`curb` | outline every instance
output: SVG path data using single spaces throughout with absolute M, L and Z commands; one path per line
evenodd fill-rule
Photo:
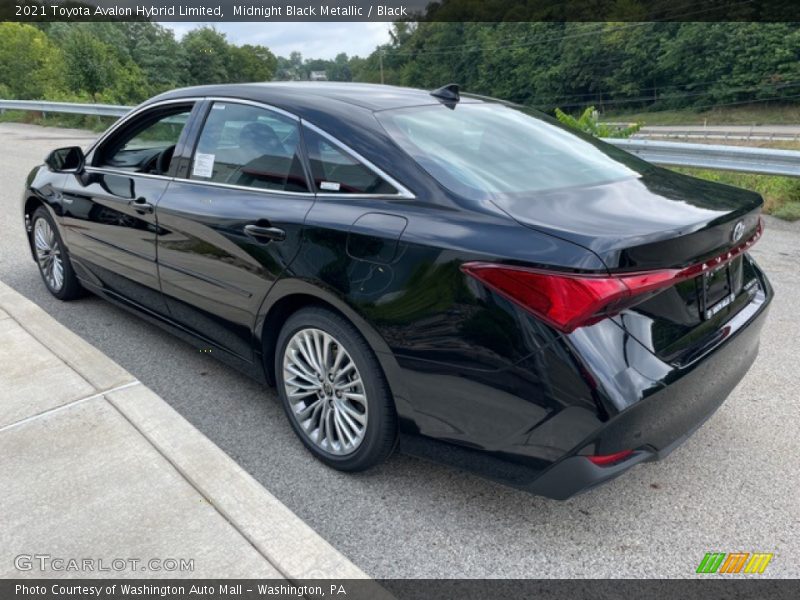
M 0 280 L 0 307 L 24 329 L 79 374 L 99 392 L 137 381 L 132 375 L 77 335 L 59 323 L 37 305 L 15 291 Z
M 96 392 L 94 397 L 103 396 L 225 519 L 288 580 L 316 579 L 369 579 L 367 575 L 321 537 L 161 398 L 108 357 L 62 325 L 35 304 L 0 281 L 0 318 L 11 318 L 93 386 Z M 385 596 L 386 591 L 375 583 L 375 597 Z
M 286 507 L 156 394 L 144 386 L 136 386 L 109 393 L 106 398 L 183 476 L 204 497 L 283 575 L 288 579 L 330 578 L 335 579 L 362 579 L 368 577 Z

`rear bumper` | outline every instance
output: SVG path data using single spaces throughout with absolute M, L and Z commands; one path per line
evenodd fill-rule
M 513 487 L 555 499 L 565 499 L 618 476 L 637 463 L 664 458 L 701 426 L 722 404 L 756 359 L 761 331 L 773 293 L 767 279 L 756 269 L 761 284 L 749 302 L 721 327 L 715 344 L 706 343 L 690 362 L 679 364 L 667 363 L 611 318 L 562 336 L 520 362 L 498 371 L 461 370 L 454 374 L 452 365 L 427 362 L 424 371 L 406 364 L 396 372 L 387 369 L 396 400 L 398 388 L 404 390 L 403 398 L 415 398 L 416 405 L 408 403 L 400 446 L 403 452 L 468 471 Z M 588 456 L 606 456 L 632 450 L 626 459 L 607 465 L 594 464 Z
M 755 313 L 740 323 L 732 323 L 733 331 L 721 345 L 689 367 L 672 370 L 663 388 L 638 402 L 614 417 L 588 439 L 577 452 L 553 464 L 531 483 L 525 487 L 528 491 L 556 499 L 566 499 L 616 477 L 640 462 L 663 459 L 693 434 L 719 407 L 744 376 L 757 356 L 761 330 L 766 319 L 773 291 L 764 279 L 763 297 Z M 609 454 L 624 449 L 631 449 L 635 452 L 627 459 L 609 466 L 597 466 L 587 459 L 586 454 Z
M 656 449 L 650 446 L 646 446 L 635 451 L 629 458 L 616 464 L 608 466 L 598 466 L 592 463 L 586 456 L 575 455 L 561 461 L 538 478 L 534 482 L 527 490 L 533 493 L 559 500 L 565 500 L 575 495 L 585 492 L 622 474 L 639 463 L 663 459 L 684 442 L 712 416 L 715 409 L 691 429 L 661 449 Z

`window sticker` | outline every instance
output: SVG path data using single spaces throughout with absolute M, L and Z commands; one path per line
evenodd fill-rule
M 213 170 L 215 159 L 215 155 L 202 153 L 197 152 L 195 156 L 193 167 L 192 175 L 196 177 L 210 178 L 213 174 Z
M 334 191 L 339 191 L 341 186 L 340 187 L 340 183 L 336 182 L 325 181 L 321 181 L 319 186 L 321 190 Z

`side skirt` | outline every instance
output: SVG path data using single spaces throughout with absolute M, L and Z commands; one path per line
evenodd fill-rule
M 242 373 L 264 385 L 269 385 L 261 362 L 251 362 L 229 351 L 210 340 L 198 335 L 164 316 L 155 313 L 129 300 L 84 279 L 80 279 L 81 284 L 84 288 L 107 301 L 128 311 L 159 327 L 198 349 L 205 349 L 210 347 L 214 349 L 213 356 L 225 364 L 234 368 Z M 260 353 L 256 353 L 256 357 L 260 359 Z

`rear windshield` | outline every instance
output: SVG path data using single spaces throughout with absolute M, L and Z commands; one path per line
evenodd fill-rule
M 499 104 L 460 103 L 453 110 L 441 104 L 377 112 L 376 116 L 392 138 L 427 171 L 444 186 L 463 196 L 481 199 L 489 197 L 527 194 L 570 187 L 595 185 L 639 176 L 643 162 L 611 146 L 565 129 L 548 117 Z

